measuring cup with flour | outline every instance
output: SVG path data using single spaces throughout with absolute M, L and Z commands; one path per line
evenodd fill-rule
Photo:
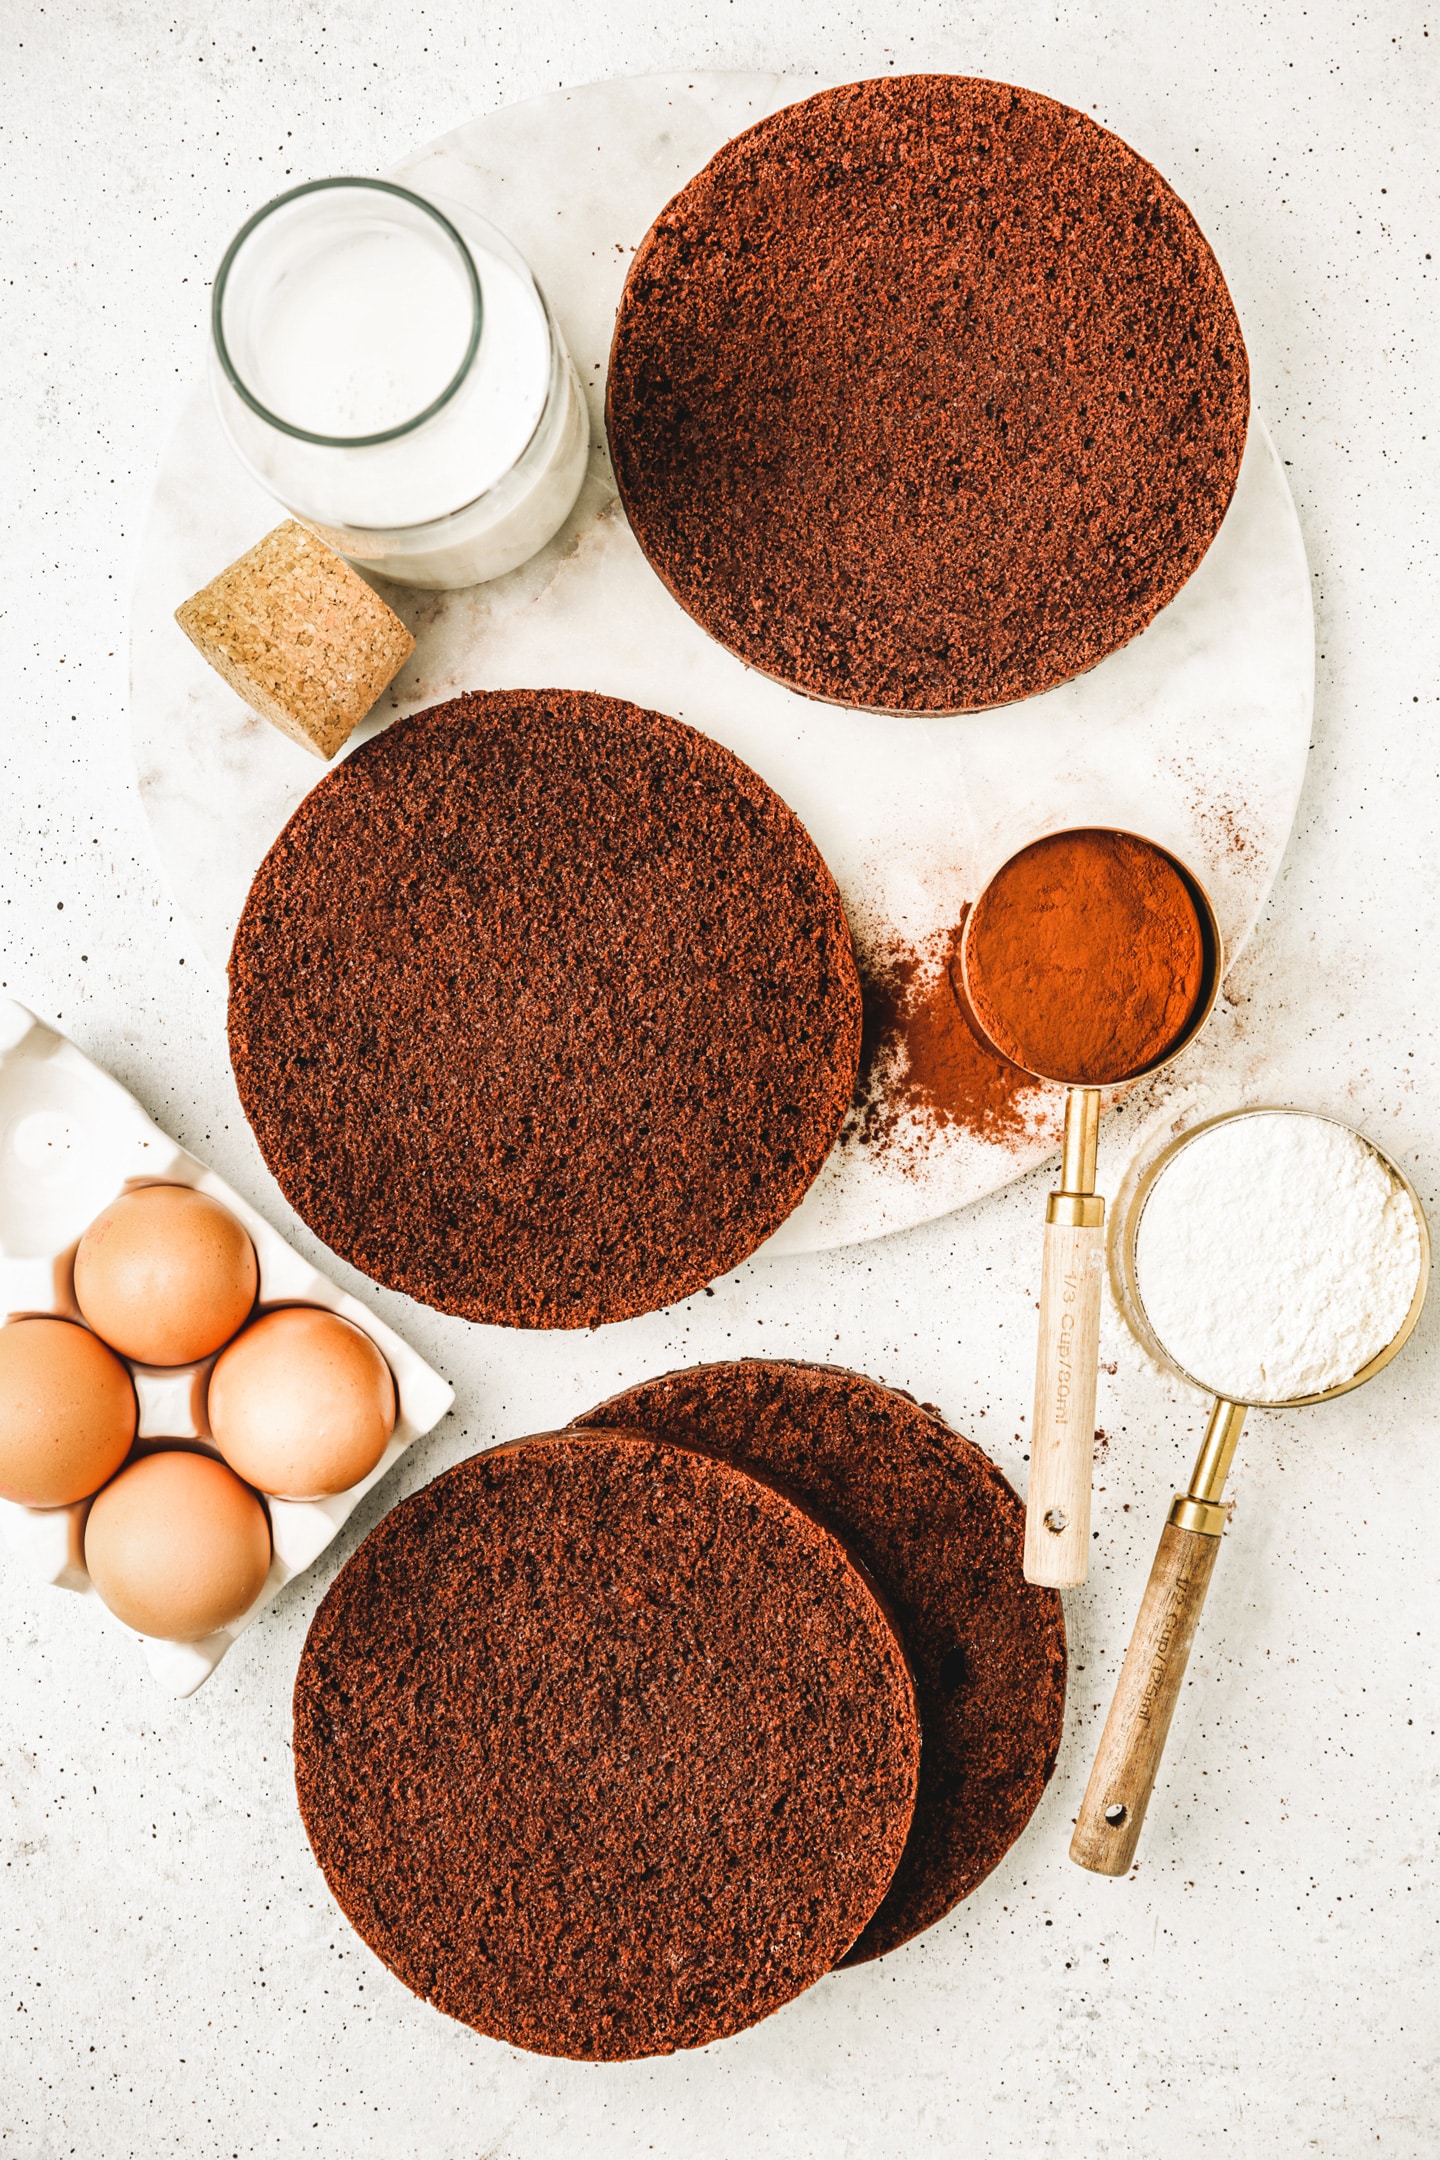
M 1227 1518 L 1222 1492 L 1249 1408 L 1291 1408 L 1330 1400 L 1369 1379 L 1394 1357 L 1417 1323 L 1428 1283 L 1430 1252 L 1426 1219 L 1410 1183 L 1383 1151 L 1341 1121 L 1291 1108 L 1235 1111 L 1207 1121 L 1173 1142 L 1138 1180 L 1111 1247 L 1111 1270 L 1119 1302 L 1134 1333 L 1151 1355 L 1215 1400 L 1189 1486 L 1171 1505 L 1072 1839 L 1071 1859 L 1096 1873 L 1123 1875 L 1132 1862 Z
M 962 999 L 976 1028 L 1005 1059 L 1037 1077 L 1067 1087 L 1061 1189 L 1049 1195 L 1042 1270 L 1023 1573 L 1031 1583 L 1061 1588 L 1085 1582 L 1089 1557 L 1092 1466 L 1105 1203 L 1095 1190 L 1101 1090 L 1149 1076 L 1181 1054 L 1213 1007 L 1222 971 L 1221 941 L 1210 899 L 1178 857 L 1139 835 L 1105 827 L 1079 827 L 1043 836 L 1009 858 L 988 882 L 966 919 L 959 955 Z

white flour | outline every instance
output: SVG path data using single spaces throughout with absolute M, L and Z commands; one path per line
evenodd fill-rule
M 1232 1119 L 1200 1133 L 1180 1150 L 1151 1189 L 1140 1219 L 1135 1254 L 1136 1283 L 1152 1330 L 1173 1361 L 1215 1393 L 1234 1400 L 1278 1403 L 1346 1381 L 1393 1339 L 1410 1308 L 1421 1264 L 1420 1230 L 1410 1197 L 1366 1141 L 1344 1127 L 1303 1112 L 1278 1111 Z

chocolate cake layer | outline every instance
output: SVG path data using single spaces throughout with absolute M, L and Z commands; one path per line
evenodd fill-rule
M 471 1458 L 392 1510 L 343 1568 L 313 1620 L 296 1680 L 294 1742 L 299 1805 L 316 1855 L 339 1905 L 370 1947 L 417 1994 L 484 2033 L 541 2053 L 612 2061 L 703 2045 L 757 2021 L 822 1976 L 855 1940 L 889 1884 L 912 1820 L 919 1742 L 910 1673 L 889 1619 L 836 1536 L 774 1488 L 725 1463 L 631 1432 L 544 1435 Z
M 578 1327 L 622 1319 L 678 1300 L 745 1258 L 795 1207 L 823 1161 L 850 1102 L 859 1056 L 862 1000 L 838 889 L 804 827 L 762 780 L 719 744 L 677 721 L 607 698 L 564 690 L 462 696 L 401 721 L 360 748 L 306 796 L 255 875 L 230 961 L 229 1045 L 242 1102 L 268 1164 L 297 1212 L 331 1247 L 375 1280 L 468 1318 L 527 1327 Z
M 1028 1821 L 1054 1766 L 1062 1729 L 1066 1660 L 1060 1595 L 1023 1581 L 1023 1504 L 981 1450 L 948 1428 L 937 1413 L 860 1374 L 794 1363 L 751 1360 L 693 1368 L 637 1385 L 577 1422 L 643 1429 L 668 1442 L 706 1449 L 747 1470 L 772 1478 L 833 1525 L 876 1582 L 898 1626 L 915 1675 L 923 1741 L 915 1818 L 907 1848 L 886 1898 L 844 1962 L 855 1963 L 890 1950 L 925 1928 L 972 1891 L 1003 1856 Z
M 620 494 L 641 548 L 684 608 L 746 662 L 818 698 L 879 710 L 970 711 L 1033 695 L 1086 670 L 1143 629 L 1193 572 L 1217 532 L 1236 483 L 1249 417 L 1248 365 L 1238 321 L 1217 262 L 1187 207 L 1146 160 L 1079 111 L 1007 84 L 947 74 L 858 82 L 790 106 L 729 141 L 660 215 L 633 262 L 617 318 L 608 385 L 609 440 Z

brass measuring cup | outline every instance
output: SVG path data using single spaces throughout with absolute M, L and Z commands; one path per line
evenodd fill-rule
M 1151 1062 L 1093 1084 L 1072 1075 L 1033 1071 L 1035 1079 L 1067 1088 L 1060 1188 L 1048 1197 L 1041 1280 L 1036 1373 L 1023 1562 L 1025 1580 L 1053 1588 L 1084 1584 L 1088 1571 L 1100 1298 L 1105 1239 L 1106 1201 L 1094 1192 L 1102 1089 L 1149 1077 L 1180 1055 L 1202 1028 L 1213 1007 L 1223 974 L 1223 947 L 1209 896 L 1189 868 L 1167 848 L 1125 828 L 1084 826 L 1043 835 L 1009 856 L 988 882 L 966 917 L 958 958 L 968 1018 L 991 1048 L 1012 1063 L 1010 1053 L 987 1034 L 969 987 L 970 937 L 989 889 L 1022 855 L 1067 833 L 1099 833 L 1134 839 L 1171 863 L 1195 906 L 1202 940 L 1202 980 L 1195 1010 L 1181 1037 Z
M 1360 1135 L 1410 1199 L 1419 1233 L 1420 1261 L 1415 1292 L 1401 1325 L 1389 1343 L 1348 1379 L 1322 1391 L 1279 1401 L 1254 1402 L 1228 1399 L 1179 1364 L 1156 1336 L 1145 1311 L 1136 1268 L 1136 1244 L 1144 1206 L 1160 1176 L 1184 1147 L 1215 1126 L 1244 1118 L 1306 1115 L 1353 1132 L 1343 1121 L 1274 1105 L 1229 1112 L 1197 1124 L 1168 1145 L 1143 1172 L 1124 1210 L 1110 1256 L 1112 1284 L 1131 1330 L 1154 1359 L 1213 1400 L 1209 1420 L 1187 1490 L 1172 1501 L 1069 1847 L 1071 1860 L 1091 1871 L 1119 1877 L 1132 1863 L 1228 1518 L 1222 1493 L 1249 1409 L 1290 1409 L 1334 1400 L 1371 1379 L 1397 1355 L 1417 1325 L 1428 1287 L 1431 1254 L 1427 1219 L 1412 1184 L 1389 1155 L 1365 1135 Z

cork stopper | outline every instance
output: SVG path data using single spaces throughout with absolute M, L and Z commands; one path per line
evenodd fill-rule
M 287 520 L 176 610 L 176 621 L 206 659 L 257 713 L 323 760 L 333 757 L 415 649 L 415 640 L 397 616 L 335 552 L 299 523 Z

